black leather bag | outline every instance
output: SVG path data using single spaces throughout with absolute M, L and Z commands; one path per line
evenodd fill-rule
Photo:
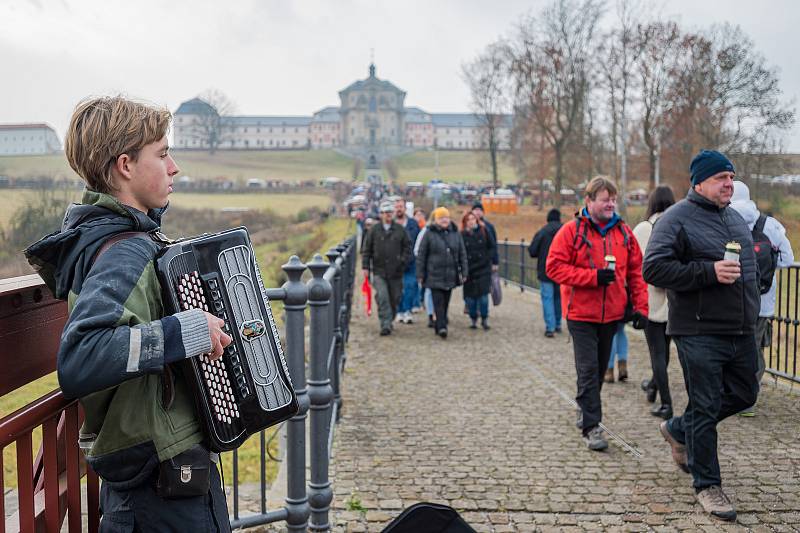
M 201 496 L 207 494 L 210 488 L 210 471 L 212 464 L 209 450 L 198 444 L 188 450 L 160 463 L 156 488 L 157 495 L 165 499 L 174 499 Z

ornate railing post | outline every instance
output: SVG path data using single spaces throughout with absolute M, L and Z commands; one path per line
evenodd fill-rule
M 342 400 L 340 390 L 340 376 L 339 371 L 343 339 L 341 326 L 342 318 L 341 308 L 343 279 L 342 274 L 342 265 L 337 265 L 336 260 L 341 256 L 340 251 L 335 248 L 331 248 L 326 255 L 329 261 L 331 267 L 335 269 L 335 274 L 332 280 L 331 312 L 332 322 L 332 334 L 335 341 L 335 345 L 330 366 L 334 401 L 336 408 L 336 416 L 334 422 L 339 420 Z
M 311 515 L 309 529 L 316 531 L 325 531 L 330 529 L 328 514 L 333 494 L 328 476 L 329 463 L 328 450 L 328 438 L 331 421 L 330 413 L 333 395 L 327 368 L 327 364 L 331 335 L 331 328 L 328 308 L 332 291 L 331 284 L 322 277 L 330 265 L 317 253 L 307 266 L 314 276 L 308 283 L 308 303 L 310 307 L 310 377 L 308 381 L 308 393 L 310 401 L 311 475 L 308 492 Z
M 288 512 L 287 523 L 288 531 L 306 531 L 310 510 L 306 489 L 306 432 L 305 427 L 309 403 L 309 396 L 306 389 L 305 368 L 305 312 L 308 296 L 308 289 L 300 279 L 307 266 L 294 254 L 282 268 L 289 279 L 283 286 L 286 295 L 284 299 L 287 360 L 289 370 L 299 405 L 299 411 L 287 424 L 287 487 L 286 508 Z

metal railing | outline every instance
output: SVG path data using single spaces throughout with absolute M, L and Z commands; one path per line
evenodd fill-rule
M 519 287 L 522 292 L 526 289 L 538 290 L 540 286 L 537 274 L 537 259 L 530 257 L 528 251 L 528 245 L 522 238 L 519 243 L 511 242 L 506 238 L 503 242 L 498 243 L 498 253 L 499 259 L 498 272 L 505 282 Z
M 796 263 L 790 267 L 777 270 L 777 279 L 775 316 L 771 318 L 772 328 L 772 343 L 763 350 L 767 372 L 775 376 L 800 383 L 800 360 L 798 360 L 798 326 L 800 326 L 800 263 Z M 518 286 L 522 292 L 526 289 L 539 290 L 539 281 L 537 275 L 537 259 L 531 258 L 528 253 L 528 243 L 521 239 L 519 243 L 506 240 L 498 244 L 499 265 L 498 270 L 505 282 Z
M 800 263 L 795 263 L 791 267 L 776 270 L 777 280 L 775 314 L 771 319 L 772 337 L 770 345 L 764 349 L 764 354 L 767 370 L 772 375 L 800 383 L 798 352 L 798 327 L 800 320 Z
M 328 473 L 334 426 L 341 410 L 340 382 L 345 362 L 355 274 L 356 254 L 355 239 L 351 237 L 327 253 L 328 263 L 319 254 L 306 266 L 295 255 L 282 267 L 289 280 L 280 288 L 266 289 L 270 300 L 283 302 L 285 313 L 285 356 L 300 408 L 298 414 L 287 422 L 285 460 L 287 483 L 285 507 L 271 511 L 266 510 L 266 462 L 267 445 L 264 431 L 260 436 L 260 513 L 240 516 L 239 463 L 238 452 L 233 452 L 233 506 L 232 528 L 244 528 L 284 521 L 289 531 L 330 530 L 328 515 L 333 493 Z M 3 449 L 16 444 L 16 458 L 18 510 L 6 517 L 5 498 L 0 498 L 0 531 L 58 531 L 68 515 L 68 530 L 96 532 L 99 526 L 99 480 L 84 461 L 77 443 L 82 414 L 78 401 L 65 399 L 60 390 L 55 390 L 0 420 L 0 485 L 3 486 Z M 0 397 L 55 371 L 58 345 L 67 314 L 66 302 L 53 299 L 37 275 L 0 280 L 0 376 Z M 310 346 L 307 381 L 305 354 L 305 312 L 308 305 L 310 309 Z M 306 485 L 306 419 L 310 410 L 310 456 L 311 478 Z M 82 524 L 81 501 L 84 489 L 88 512 L 88 524 Z M 34 457 L 34 434 L 41 428 L 42 444 Z M 312 277 L 305 284 L 302 279 L 307 268 Z M 85 472 L 88 481 L 82 490 L 80 479 Z

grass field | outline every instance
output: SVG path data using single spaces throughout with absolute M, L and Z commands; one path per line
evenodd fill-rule
M 491 182 L 491 169 L 487 152 L 458 151 L 438 151 L 438 157 L 439 179 L 445 181 L 466 182 L 470 183 Z M 436 153 L 432 151 L 420 151 L 404 155 L 396 159 L 401 182 L 415 181 L 428 182 L 436 177 Z M 510 183 L 516 183 L 518 179 L 513 168 L 508 162 L 506 156 L 502 154 L 498 166 L 498 178 L 501 182 Z
M 260 192 L 245 194 L 213 194 L 175 192 L 170 197 L 171 205 L 188 209 L 220 209 L 228 207 L 268 210 L 282 217 L 291 217 L 305 209 L 314 207 L 324 210 L 331 204 L 331 198 L 323 194 L 286 194 L 280 193 L 272 194 Z M 5 227 L 16 210 L 25 205 L 27 201 L 40 192 L 32 189 L 5 189 L 0 196 L 0 228 Z M 59 191 L 59 195 L 63 193 L 65 210 L 70 201 L 80 201 L 81 191 Z
M 225 177 L 229 179 L 241 181 L 251 178 L 256 178 L 294 182 L 304 180 L 315 180 L 328 176 L 335 176 L 348 179 L 352 176 L 353 161 L 331 150 L 263 151 L 219 151 L 212 155 L 205 152 L 175 150 L 173 155 L 181 170 L 181 175 L 187 175 L 196 178 L 210 178 Z M 15 178 L 49 176 L 56 178 L 78 178 L 62 153 L 44 156 L 8 156 L 0 157 L 0 175 L 5 175 Z
M 353 161 L 331 150 L 269 151 L 219 151 L 212 155 L 205 152 L 176 150 L 173 154 L 181 170 L 181 174 L 199 178 L 214 178 L 221 177 L 241 181 L 251 178 L 271 179 L 292 182 L 303 180 L 317 180 L 326 176 L 335 176 L 348 179 L 352 176 Z M 444 180 L 479 183 L 491 181 L 491 173 L 487 154 L 483 152 L 459 151 L 438 151 L 439 177 Z M 10 156 L 0 157 L 0 174 L 16 178 L 43 176 L 51 176 L 55 178 L 77 178 L 62 153 L 44 156 Z M 436 177 L 436 157 L 434 151 L 419 151 L 396 158 L 401 182 L 420 181 L 427 182 Z M 508 183 L 519 181 L 505 154 L 501 154 L 499 165 L 499 180 Z

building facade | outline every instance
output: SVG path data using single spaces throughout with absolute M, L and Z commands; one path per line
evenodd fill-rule
M 175 114 L 174 146 L 179 149 L 193 149 L 206 150 L 212 148 L 253 150 L 318 149 L 338 147 L 371 151 L 378 149 L 401 147 L 416 149 L 435 148 L 449 150 L 473 150 L 488 147 L 487 129 L 482 118 L 472 113 L 429 113 L 417 107 L 405 107 L 406 93 L 390 82 L 377 78 L 375 64 L 370 64 L 368 77 L 353 83 L 339 92 L 339 106 L 325 107 L 309 116 L 219 116 L 213 106 L 198 98 L 182 103 Z M 499 149 L 509 150 L 512 126 L 512 115 L 503 115 L 496 131 Z
M 17 155 L 42 155 L 55 153 L 61 150 L 61 143 L 54 129 L 49 125 L 42 123 L 32 123 L 30 124 L 0 124 L 0 156 Z

